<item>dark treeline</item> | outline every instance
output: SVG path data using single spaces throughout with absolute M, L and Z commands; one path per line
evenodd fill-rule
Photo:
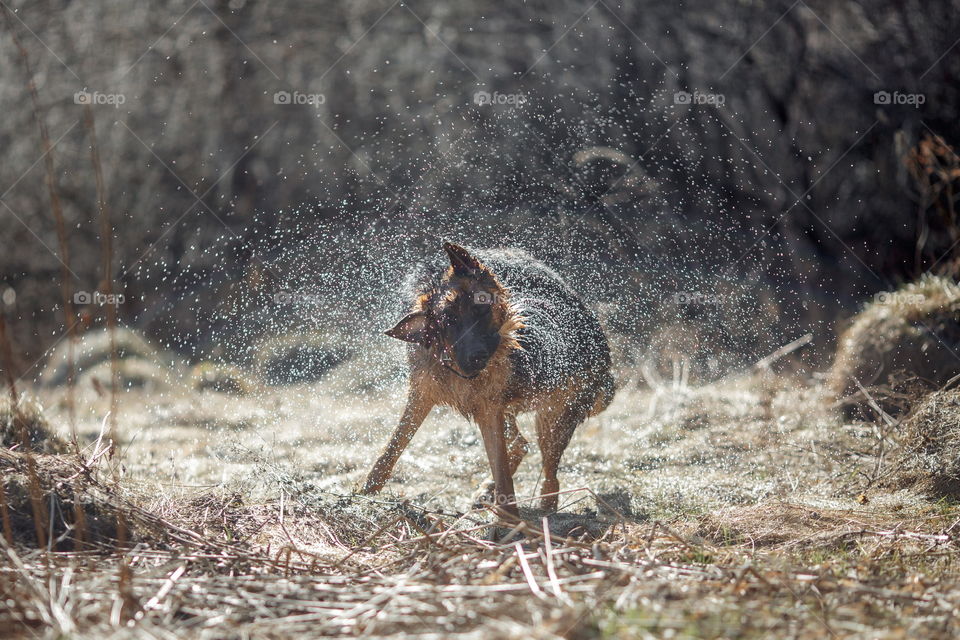
M 783 317 L 813 323 L 825 334 L 867 296 L 930 269 L 950 269 L 958 233 L 953 207 L 958 165 L 948 145 L 958 143 L 960 5 L 955 2 L 647 2 L 347 2 L 161 1 L 151 2 L 11 2 L 0 44 L 4 62 L 0 78 L 2 226 L 0 279 L 17 294 L 7 311 L 21 350 L 36 355 L 62 332 L 56 233 L 41 158 L 42 146 L 26 86 L 32 74 L 50 134 L 71 251 L 72 290 L 96 290 L 101 278 L 96 192 L 82 102 L 92 101 L 114 230 L 115 277 L 126 298 L 121 319 L 149 328 L 174 282 L 199 281 L 224 267 L 224 252 L 206 250 L 228 239 L 228 270 L 244 274 L 252 235 L 277 225 L 284 212 L 305 205 L 316 219 L 362 225 L 373 218 L 411 227 L 441 215 L 485 215 L 517 208 L 542 219 L 573 218 L 608 239 L 612 258 L 639 270 L 663 258 L 677 265 L 677 288 L 688 273 L 724 272 L 769 283 Z M 14 44 L 13 32 L 29 54 L 29 72 Z

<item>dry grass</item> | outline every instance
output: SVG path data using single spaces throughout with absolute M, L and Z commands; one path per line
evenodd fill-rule
M 65 341 L 56 348 L 51 355 L 41 377 L 43 384 L 51 386 L 63 385 L 68 379 L 71 361 L 78 375 L 93 373 L 106 380 L 109 389 L 109 376 L 103 372 L 109 369 L 111 354 L 111 340 L 109 331 L 97 329 L 84 332 L 73 347 Z M 117 329 L 115 343 L 118 364 L 129 368 L 135 378 L 161 378 L 163 369 L 171 363 L 171 358 L 152 346 L 136 332 L 128 329 Z
M 39 545 L 29 520 L 0 551 L 9 560 L 0 570 L 0 600 L 15 603 L 0 613 L 0 626 L 43 637 L 70 635 L 206 638 L 319 636 L 624 637 L 926 637 L 956 634 L 955 609 L 960 597 L 956 566 L 960 509 L 907 490 L 882 487 L 894 445 L 871 424 L 840 422 L 821 388 L 764 374 L 695 389 L 671 385 L 643 392 L 628 383 L 607 412 L 583 426 L 564 461 L 562 510 L 546 515 L 533 509 L 538 461 L 526 460 L 517 475 L 524 523 L 515 531 L 492 530 L 493 513 L 466 509 L 473 486 L 487 473 L 474 429 L 449 413 L 430 417 L 383 496 L 368 499 L 352 492 L 400 408 L 394 394 L 323 397 L 323 387 L 272 389 L 257 397 L 186 391 L 157 398 L 136 390 L 123 395 L 124 436 L 112 461 L 96 420 L 81 423 L 82 452 L 79 456 L 35 456 L 44 513 L 69 514 L 78 494 L 86 515 L 101 513 L 106 522 L 122 523 L 127 541 L 121 546 L 90 530 L 75 548 L 76 520 L 65 516 L 53 533 L 54 545 Z M 16 452 L 3 456 L 4 478 L 25 478 L 26 454 Z M 29 515 L 32 502 L 19 497 L 17 513 Z M 135 413 L 150 398 L 153 411 Z
M 31 450 L 43 453 L 61 453 L 67 450 L 67 444 L 52 432 L 44 416 L 42 407 L 36 397 L 20 396 L 15 404 L 7 397 L 0 397 L 0 449 L 18 447 L 27 444 Z
M 864 308 L 841 338 L 829 383 L 833 393 L 855 407 L 870 405 L 862 389 L 870 388 L 875 403 L 888 413 L 901 413 L 909 408 L 917 397 L 941 387 L 960 372 L 960 360 L 955 356 L 960 350 L 960 288 L 952 278 L 927 275 L 893 292 L 879 294 L 875 300 Z
M 91 545 L 104 545 L 111 550 L 118 536 L 119 523 L 124 516 L 124 506 L 117 502 L 117 492 L 100 483 L 92 476 L 90 468 L 74 455 L 53 455 L 31 454 L 0 449 L 0 471 L 4 480 L 5 511 L 3 515 L 5 534 L 8 527 L 13 540 L 48 550 L 66 550 L 87 548 Z
M 936 496 L 955 499 L 960 496 L 960 392 L 951 390 L 929 394 L 916 409 L 894 432 L 894 439 L 898 446 L 895 452 L 888 480 L 895 485 L 912 487 Z
M 208 390 L 238 395 L 245 395 L 252 392 L 255 388 L 255 384 L 243 370 L 236 366 L 204 361 L 191 368 L 190 379 L 192 387 L 198 391 L 204 391 Z

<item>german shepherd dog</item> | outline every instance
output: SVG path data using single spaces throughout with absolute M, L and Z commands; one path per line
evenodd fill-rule
M 513 249 L 470 250 L 445 242 L 447 259 L 421 268 L 414 278 L 408 314 L 385 334 L 409 343 L 409 392 L 406 407 L 395 432 L 367 478 L 362 492 L 371 494 L 383 488 L 397 460 L 434 405 L 448 405 L 478 424 L 492 472 L 493 501 L 507 516 L 519 517 L 512 478 L 527 449 L 527 442 L 516 426 L 517 413 L 536 411 L 536 429 L 543 465 L 542 509 L 556 511 L 559 487 L 556 470 L 577 425 L 608 407 L 614 392 L 608 341 L 596 317 L 557 273 L 524 251 Z

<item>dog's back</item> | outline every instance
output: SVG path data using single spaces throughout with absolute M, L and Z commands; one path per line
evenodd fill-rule
M 511 302 L 523 319 L 523 326 L 518 332 L 518 341 L 522 348 L 511 352 L 512 378 L 510 387 L 511 397 L 525 404 L 541 394 L 570 388 L 573 381 L 583 386 L 583 395 L 590 396 L 591 413 L 598 413 L 610 403 L 614 390 L 614 382 L 610 372 L 611 362 L 607 339 L 596 316 L 565 281 L 552 269 L 521 249 L 493 249 L 474 252 L 498 277 L 511 296 Z

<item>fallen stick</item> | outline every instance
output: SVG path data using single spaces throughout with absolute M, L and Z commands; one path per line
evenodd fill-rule
M 799 338 L 779 348 L 754 364 L 752 368 L 756 370 L 763 370 L 767 369 L 775 362 L 806 345 L 812 341 L 813 333 L 807 333 Z

